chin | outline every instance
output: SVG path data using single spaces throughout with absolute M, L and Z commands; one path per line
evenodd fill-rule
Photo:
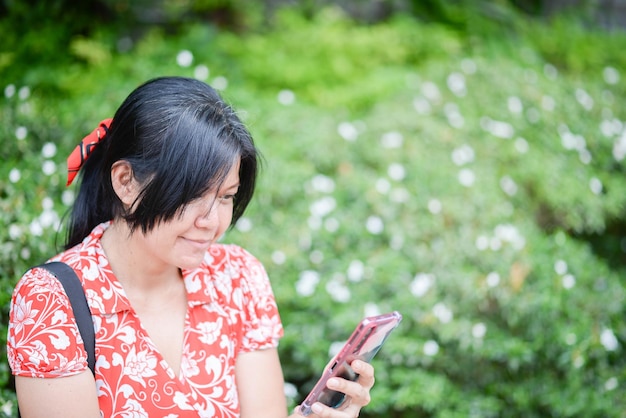
M 177 266 L 178 268 L 186 270 L 192 270 L 198 268 L 202 263 L 204 261 L 204 257 L 200 257 L 198 258 L 190 259 L 188 258 L 179 262 Z

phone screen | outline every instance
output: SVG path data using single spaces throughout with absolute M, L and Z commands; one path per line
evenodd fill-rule
M 370 363 L 389 335 L 398 325 L 402 317 L 397 311 L 392 313 L 370 317 L 363 319 L 340 351 L 331 362 L 320 379 L 300 407 L 300 413 L 306 416 L 311 414 L 311 407 L 316 401 L 337 409 L 345 400 L 346 394 L 328 389 L 325 384 L 329 378 L 336 376 L 353 381 L 357 380 L 359 376 L 350 366 L 353 360 L 359 359 Z

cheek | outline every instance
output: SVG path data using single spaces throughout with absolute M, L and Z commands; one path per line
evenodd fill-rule
M 230 225 L 232 221 L 233 217 L 233 207 L 234 206 L 230 205 L 226 208 L 224 208 L 223 212 L 220 216 L 220 228 L 227 229 Z

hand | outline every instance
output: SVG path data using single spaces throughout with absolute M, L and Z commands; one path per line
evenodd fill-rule
M 372 365 L 360 360 L 355 360 L 350 364 L 354 371 L 359 374 L 359 378 L 354 382 L 339 377 L 328 379 L 327 388 L 344 393 L 348 396 L 343 404 L 337 409 L 331 408 L 318 402 L 312 405 L 313 414 L 308 418 L 355 418 L 359 416 L 360 410 L 371 401 L 370 390 L 373 386 L 375 381 L 374 374 L 374 369 Z M 296 417 L 301 417 L 302 415 L 298 413 L 299 408 L 296 408 Z

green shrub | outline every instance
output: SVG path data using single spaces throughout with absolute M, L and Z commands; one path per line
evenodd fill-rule
M 5 86 L 0 107 L 4 165 L 0 166 L 0 216 L 5 227 L 0 232 L 1 305 L 6 313 L 10 289 L 24 270 L 55 252 L 56 228 L 72 196 L 64 187 L 64 159 L 78 140 L 111 112 L 135 85 L 153 76 L 168 74 L 198 76 L 217 86 L 243 115 L 266 159 L 256 199 L 243 220 L 224 238 L 245 246 L 265 263 L 274 286 L 286 332 L 280 348 L 286 379 L 297 391 L 293 405 L 304 397 L 327 362 L 331 345 L 344 340 L 362 315 L 399 309 L 405 320 L 376 358 L 377 382 L 363 417 L 565 417 L 626 416 L 624 347 L 626 343 L 623 232 L 614 229 L 626 222 L 623 144 L 626 115 L 622 102 L 626 83 L 615 54 L 625 35 L 597 33 L 585 40 L 587 55 L 577 56 L 559 41 L 576 26 L 546 26 L 493 40 L 470 39 L 434 24 L 422 24 L 404 17 L 371 26 L 355 25 L 331 8 L 308 22 L 289 12 L 281 15 L 272 31 L 234 35 L 196 24 L 176 37 L 154 29 L 125 52 L 116 52 L 113 33 L 99 32 L 90 37 L 74 39 L 71 49 L 81 62 L 54 69 L 33 65 Z M 191 52 L 192 62 L 181 66 L 176 60 L 182 50 Z M 622 248 L 603 248 L 603 237 L 622 243 Z M 13 393 L 5 387 L 1 395 L 6 409 Z M 6 382 L 8 372 L 4 364 L 0 376 Z M 610 44 L 612 53 L 596 52 Z M 4 320 L 0 335 L 7 335 Z

